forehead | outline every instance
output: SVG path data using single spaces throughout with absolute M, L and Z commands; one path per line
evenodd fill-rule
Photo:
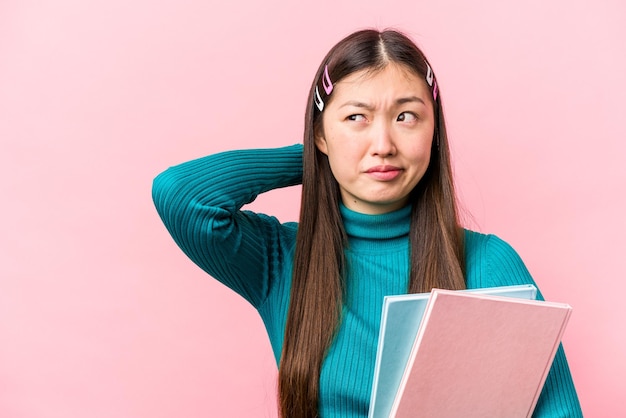
M 352 95 L 381 94 L 405 94 L 409 92 L 422 96 L 428 94 L 429 90 L 424 79 L 414 71 L 404 65 L 391 62 L 381 69 L 366 69 L 358 71 L 347 76 L 340 80 L 336 85 L 337 89 L 336 96 Z

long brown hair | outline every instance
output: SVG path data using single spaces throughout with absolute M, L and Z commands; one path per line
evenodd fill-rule
M 324 103 L 330 100 L 323 87 L 323 73 L 326 67 L 334 84 L 353 73 L 362 70 L 379 71 L 391 62 L 401 64 L 426 80 L 429 66 L 424 55 L 408 37 L 396 30 L 362 30 L 349 35 L 331 49 L 320 65 L 309 93 L 305 121 L 301 210 L 294 263 L 291 294 L 279 371 L 279 391 L 280 411 L 283 418 L 313 418 L 318 416 L 319 384 L 321 365 L 341 320 L 341 311 L 344 292 L 343 274 L 346 237 L 339 209 L 340 197 L 338 185 L 331 172 L 327 156 L 320 152 L 315 145 L 315 132 L 321 128 L 322 113 L 314 103 L 316 87 Z M 435 130 L 429 167 L 411 195 L 410 270 L 408 292 L 427 292 L 434 288 L 465 289 L 464 270 L 463 233 L 459 225 L 450 162 L 450 158 L 440 91 L 433 100 L 435 119 Z

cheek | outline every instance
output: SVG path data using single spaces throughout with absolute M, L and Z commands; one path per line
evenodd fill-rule
M 343 159 L 352 160 L 358 156 L 362 147 L 362 141 L 352 133 L 335 127 L 329 127 L 326 131 L 326 144 L 328 152 L 327 154 L 331 159 L 331 157 L 339 162 Z
M 357 141 L 351 140 L 346 140 L 328 142 L 328 154 L 329 160 L 334 170 L 346 172 L 358 169 L 365 155 L 362 145 Z
M 427 163 L 430 159 L 431 149 L 431 141 L 419 141 L 413 144 L 410 148 L 406 150 L 407 154 L 411 160 L 418 162 L 422 162 L 426 161 Z
M 335 178 L 340 182 L 353 177 L 360 171 L 362 155 L 353 142 L 340 140 L 338 142 L 336 137 L 327 142 L 328 146 L 328 152 L 327 154 L 330 167 Z

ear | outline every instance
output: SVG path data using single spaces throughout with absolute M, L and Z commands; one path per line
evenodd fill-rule
M 327 143 L 324 136 L 318 132 L 316 132 L 315 137 L 315 144 L 319 151 L 321 151 L 323 154 L 328 155 L 328 150 Z

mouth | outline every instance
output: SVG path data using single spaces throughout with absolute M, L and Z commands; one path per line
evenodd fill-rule
M 365 173 L 378 180 L 385 181 L 389 181 L 395 179 L 403 170 L 399 167 L 388 165 L 379 165 L 381 166 L 370 167 Z

